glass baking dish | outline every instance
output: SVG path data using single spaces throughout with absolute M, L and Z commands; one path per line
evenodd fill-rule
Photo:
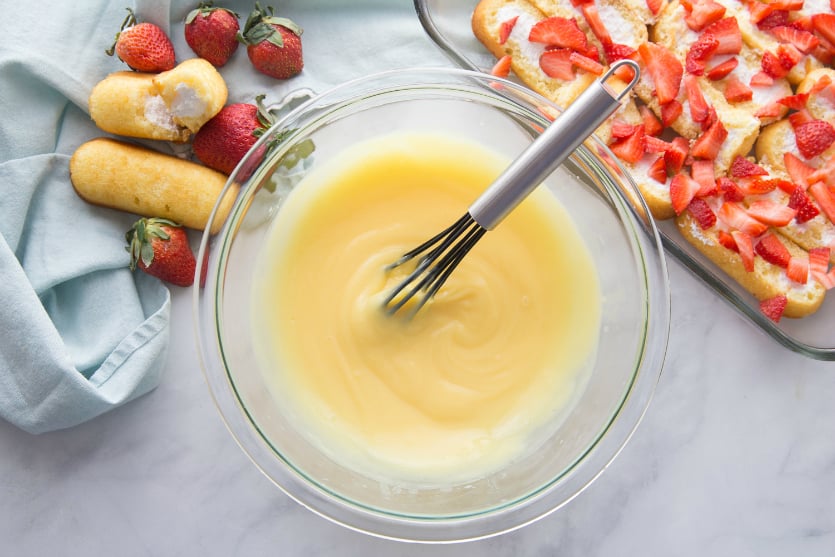
M 757 300 L 748 293 L 679 235 L 672 221 L 661 221 L 657 223 L 665 250 L 734 307 L 752 323 L 783 346 L 814 359 L 835 361 L 835 293 L 829 293 L 819 311 L 802 319 L 783 318 L 778 324 L 771 321 L 760 312 Z M 454 63 L 466 69 L 488 71 L 495 63 L 495 59 L 474 36 L 471 30 L 470 19 L 477 0 L 414 0 L 419 20 L 429 36 Z

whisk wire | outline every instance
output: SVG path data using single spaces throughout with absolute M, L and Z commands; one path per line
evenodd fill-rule
M 396 313 L 421 291 L 425 292 L 412 311 L 412 315 L 421 309 L 425 303 L 435 295 L 464 257 L 472 248 L 486 231 L 467 213 L 448 228 L 407 253 L 387 267 L 389 271 L 423 254 L 413 271 L 389 293 L 383 304 L 389 314 Z M 412 285 L 408 292 L 402 293 L 408 285 Z

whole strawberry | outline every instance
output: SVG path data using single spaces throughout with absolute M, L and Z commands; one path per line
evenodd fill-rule
M 157 73 L 172 69 L 176 65 L 174 48 L 170 40 L 161 28 L 151 23 L 138 23 L 132 10 L 128 8 L 128 14 L 116 36 L 114 44 L 105 52 L 112 57 L 114 53 L 132 69 L 140 72 Z
M 139 269 L 166 282 L 185 287 L 193 284 L 196 266 L 196 261 L 189 244 L 186 232 L 182 227 L 170 220 L 158 218 L 140 218 L 126 234 L 127 248 L 131 256 L 130 263 L 131 270 Z
M 260 136 L 274 123 L 275 119 L 262 104 L 263 94 L 256 97 L 256 104 L 242 103 L 227 105 L 216 115 L 201 127 L 193 139 L 192 146 L 195 155 L 204 165 L 229 175 Z
M 201 2 L 196 9 L 190 11 L 185 20 L 185 38 L 187 43 L 198 56 L 205 59 L 218 68 L 225 65 L 237 48 L 239 44 L 236 37 L 239 31 L 238 14 L 225 8 L 213 7 L 213 2 Z
M 279 79 L 286 79 L 294 76 L 301 72 L 303 68 L 302 46 L 301 39 L 302 29 L 290 19 L 273 16 L 273 8 L 270 6 L 263 10 L 257 1 L 254 9 L 250 14 L 242 31 L 237 34 L 238 41 L 247 46 L 247 54 L 253 66 L 261 73 Z

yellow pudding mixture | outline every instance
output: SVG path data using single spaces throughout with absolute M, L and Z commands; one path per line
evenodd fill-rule
M 357 144 L 314 170 L 293 190 L 273 223 L 259 260 L 253 303 L 256 354 L 280 405 L 311 441 L 339 462 L 371 475 L 416 481 L 481 477 L 503 466 L 552 432 L 584 384 L 594 358 L 600 321 L 600 292 L 593 260 L 567 212 L 546 187 L 536 189 L 503 223 L 480 240 L 433 299 L 411 319 L 386 315 L 381 307 L 384 296 L 409 270 L 384 271 L 387 264 L 454 222 L 510 162 L 475 143 L 435 133 L 399 133 Z

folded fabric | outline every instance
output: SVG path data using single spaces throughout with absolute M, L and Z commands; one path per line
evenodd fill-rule
M 135 217 L 89 205 L 76 196 L 68 177 L 68 155 L 80 142 L 99 134 L 86 115 L 86 99 L 93 85 L 120 64 L 104 55 L 102 47 L 114 34 L 113 23 L 123 20 L 125 6 L 98 2 L 55 4 L 48 19 L 35 7 L 20 9 L 19 17 L 0 20 L 0 33 L 5 38 L 0 49 L 0 293 L 0 416 L 28 432 L 37 433 L 73 426 L 150 391 L 158 384 L 168 345 L 170 293 L 158 280 L 129 271 L 123 235 Z M 38 41 L 31 40 L 31 29 L 37 29 Z

